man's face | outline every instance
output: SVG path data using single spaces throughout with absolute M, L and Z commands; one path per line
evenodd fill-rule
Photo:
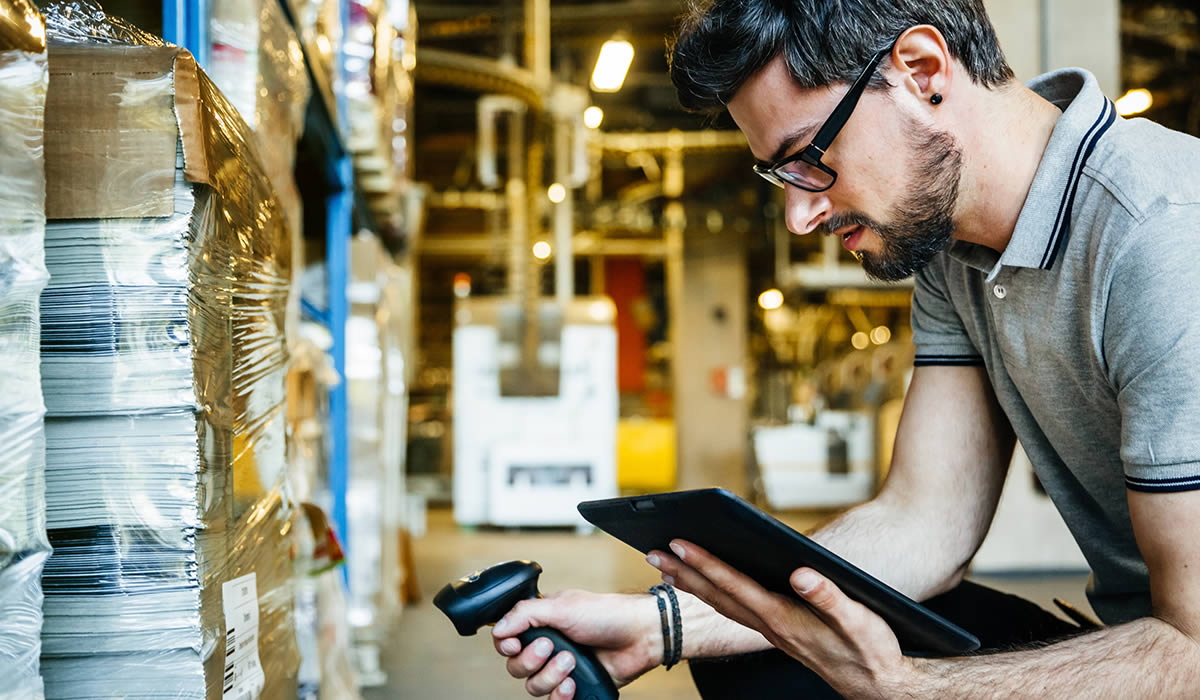
M 838 172 L 838 181 L 827 192 L 813 193 L 786 185 L 786 222 L 791 232 L 802 235 L 813 231 L 842 237 L 844 247 L 855 253 L 870 276 L 886 281 L 897 281 L 915 274 L 946 246 L 954 230 L 954 215 L 963 158 L 953 136 L 920 123 L 916 115 L 903 113 L 895 100 L 878 91 L 867 91 L 822 161 Z M 777 58 L 748 80 L 728 104 L 729 113 L 747 138 L 756 159 L 772 162 L 805 148 L 845 92 L 845 87 L 802 89 L 791 80 L 782 58 Z

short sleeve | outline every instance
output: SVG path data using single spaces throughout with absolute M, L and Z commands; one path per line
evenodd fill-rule
M 914 366 L 982 366 L 985 362 L 969 337 L 959 314 L 950 299 L 945 277 L 945 258 L 944 253 L 920 271 L 915 278 L 911 320 L 915 350 Z
M 1200 308 L 1200 277 L 1196 272 L 1200 256 L 1200 205 L 1174 206 L 1164 214 L 1145 221 L 1129 234 L 1129 242 L 1116 258 L 1109 285 L 1103 340 L 1103 349 L 1110 381 L 1116 393 L 1121 419 L 1121 458 L 1124 463 L 1127 488 L 1145 492 L 1174 492 L 1200 489 Z

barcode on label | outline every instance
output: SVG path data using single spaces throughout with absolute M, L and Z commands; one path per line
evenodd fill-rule
M 223 690 L 225 694 L 229 692 L 233 689 L 234 673 L 234 665 L 233 654 L 236 648 L 235 643 L 235 630 L 231 628 L 227 631 L 226 646 L 226 663 L 224 669 L 224 681 Z

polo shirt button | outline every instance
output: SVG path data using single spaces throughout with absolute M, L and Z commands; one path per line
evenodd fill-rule
M 999 284 L 994 286 L 993 291 L 995 296 L 999 299 L 1004 299 L 1007 295 L 1007 291 L 1005 286 Z

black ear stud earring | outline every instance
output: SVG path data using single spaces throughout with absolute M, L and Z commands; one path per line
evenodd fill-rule
M 938 93 L 934 93 L 930 99 L 930 102 L 934 105 L 938 105 L 942 103 L 943 99 L 942 95 Z

